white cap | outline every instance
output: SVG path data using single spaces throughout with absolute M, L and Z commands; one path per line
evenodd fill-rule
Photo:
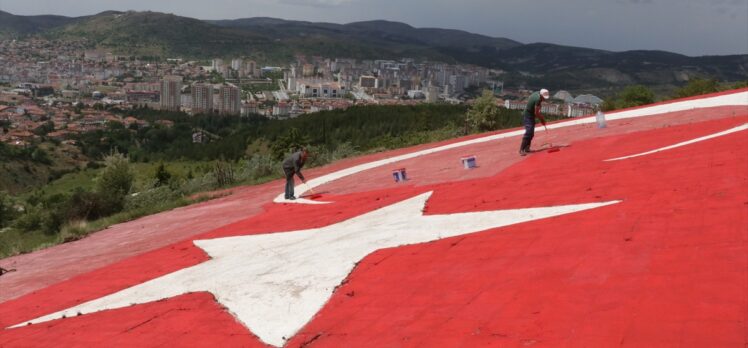
M 540 91 L 540 95 L 546 100 L 550 98 L 549 91 L 546 89 L 541 89 Z

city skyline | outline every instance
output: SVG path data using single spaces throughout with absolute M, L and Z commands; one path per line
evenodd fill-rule
M 258 17 L 268 17 L 315 22 L 346 23 L 380 19 L 402 22 L 419 28 L 432 27 L 461 30 L 496 37 L 503 37 L 525 43 L 539 42 L 616 51 L 639 50 L 662 50 L 694 56 L 709 55 L 748 54 L 748 0 L 618 0 L 602 3 L 589 0 L 572 0 L 559 3 L 548 0 L 537 0 L 531 3 L 518 0 L 503 1 L 499 4 L 486 0 L 471 0 L 458 3 L 442 0 L 432 1 L 416 0 L 405 3 L 385 0 L 374 3 L 357 0 L 252 0 L 240 2 L 232 0 L 215 0 L 209 8 L 194 0 L 180 1 L 180 6 L 136 0 L 110 1 L 78 1 L 72 4 L 48 0 L 23 1 L 3 0 L 0 4 L 0 10 L 19 15 L 35 15 L 50 14 L 74 17 L 93 14 L 108 10 L 127 11 L 154 11 L 207 20 Z

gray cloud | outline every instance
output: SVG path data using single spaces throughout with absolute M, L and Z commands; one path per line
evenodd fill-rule
M 331 7 L 352 4 L 359 1 L 357 0 L 279 0 L 280 3 L 292 5 L 298 5 L 312 7 Z

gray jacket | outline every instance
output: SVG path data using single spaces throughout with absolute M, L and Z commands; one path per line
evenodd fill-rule
M 282 164 L 284 171 L 293 171 L 293 173 L 297 174 L 301 180 L 306 181 L 302 173 L 301 174 L 301 169 L 305 163 L 305 161 L 302 156 L 302 151 L 297 151 L 292 154 L 284 160 Z

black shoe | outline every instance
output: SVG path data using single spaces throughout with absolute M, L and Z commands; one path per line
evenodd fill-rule
M 529 153 L 524 149 L 523 149 L 519 151 L 520 156 L 525 156 Z
M 295 196 L 291 196 L 291 197 L 286 198 L 289 200 L 296 200 L 296 197 Z

